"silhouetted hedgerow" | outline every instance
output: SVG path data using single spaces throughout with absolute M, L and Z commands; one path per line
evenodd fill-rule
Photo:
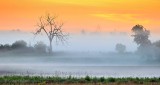
M 9 45 L 11 44 L 3 44 L 5 45 L 1 44 L 0 45 L 0 53 L 14 54 L 18 55 L 16 54 L 34 54 L 38 53 L 39 54 L 43 54 L 47 53 L 47 45 L 46 45 L 42 42 L 38 42 L 33 46 L 28 46 L 26 42 L 23 40 L 17 40 L 19 41 L 15 41 L 13 44 Z

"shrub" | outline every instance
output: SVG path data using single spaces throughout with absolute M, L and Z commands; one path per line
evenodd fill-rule
M 27 43 L 24 41 L 23 40 L 19 40 L 19 41 L 14 42 L 11 47 L 12 49 L 16 49 L 25 48 L 27 47 Z
M 85 80 L 89 82 L 90 80 L 91 82 L 91 78 L 87 75 L 85 78 Z
M 109 82 L 115 82 L 116 81 L 115 78 L 111 78 L 113 77 L 109 78 L 106 80 Z
M 38 52 L 42 53 L 46 53 L 46 49 L 47 47 L 44 43 L 40 41 L 41 42 L 37 42 L 34 46 L 35 50 Z
M 115 50 L 120 53 L 124 53 L 126 49 L 126 46 L 122 44 L 116 44 L 116 46 Z

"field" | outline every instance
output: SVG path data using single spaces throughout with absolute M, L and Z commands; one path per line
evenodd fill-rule
M 77 78 L 79 77 L 74 77 L 70 76 L 66 77 L 50 77 L 34 76 L 4 76 L 0 77 L 0 85 L 160 85 L 160 78 L 133 78 L 129 77 L 123 78 L 117 78 L 107 77 L 109 78 L 101 77 L 88 77 L 90 76 L 83 77 Z

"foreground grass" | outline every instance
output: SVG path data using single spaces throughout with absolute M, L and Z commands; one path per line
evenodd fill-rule
M 4 77 L 0 77 L 0 85 L 160 85 L 160 78 L 129 78 L 131 77 L 127 78 L 110 78 L 112 77 L 108 78 L 100 77 L 101 78 L 97 77 L 91 77 L 87 76 L 82 78 L 72 77 L 71 76 L 67 77 L 50 77 L 34 76 L 2 76 Z

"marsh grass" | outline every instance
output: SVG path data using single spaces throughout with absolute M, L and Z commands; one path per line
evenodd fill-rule
M 130 78 L 132 77 L 124 78 L 116 78 L 108 77 L 110 78 L 100 77 L 92 77 L 88 76 L 84 77 L 74 77 L 70 76 L 66 77 L 57 77 L 59 76 L 54 77 L 54 76 L 51 77 L 47 76 L 49 77 L 35 76 L 2 76 L 4 77 L 0 77 L 0 85 L 160 85 L 160 78 L 137 78 L 139 77 L 135 78 Z

